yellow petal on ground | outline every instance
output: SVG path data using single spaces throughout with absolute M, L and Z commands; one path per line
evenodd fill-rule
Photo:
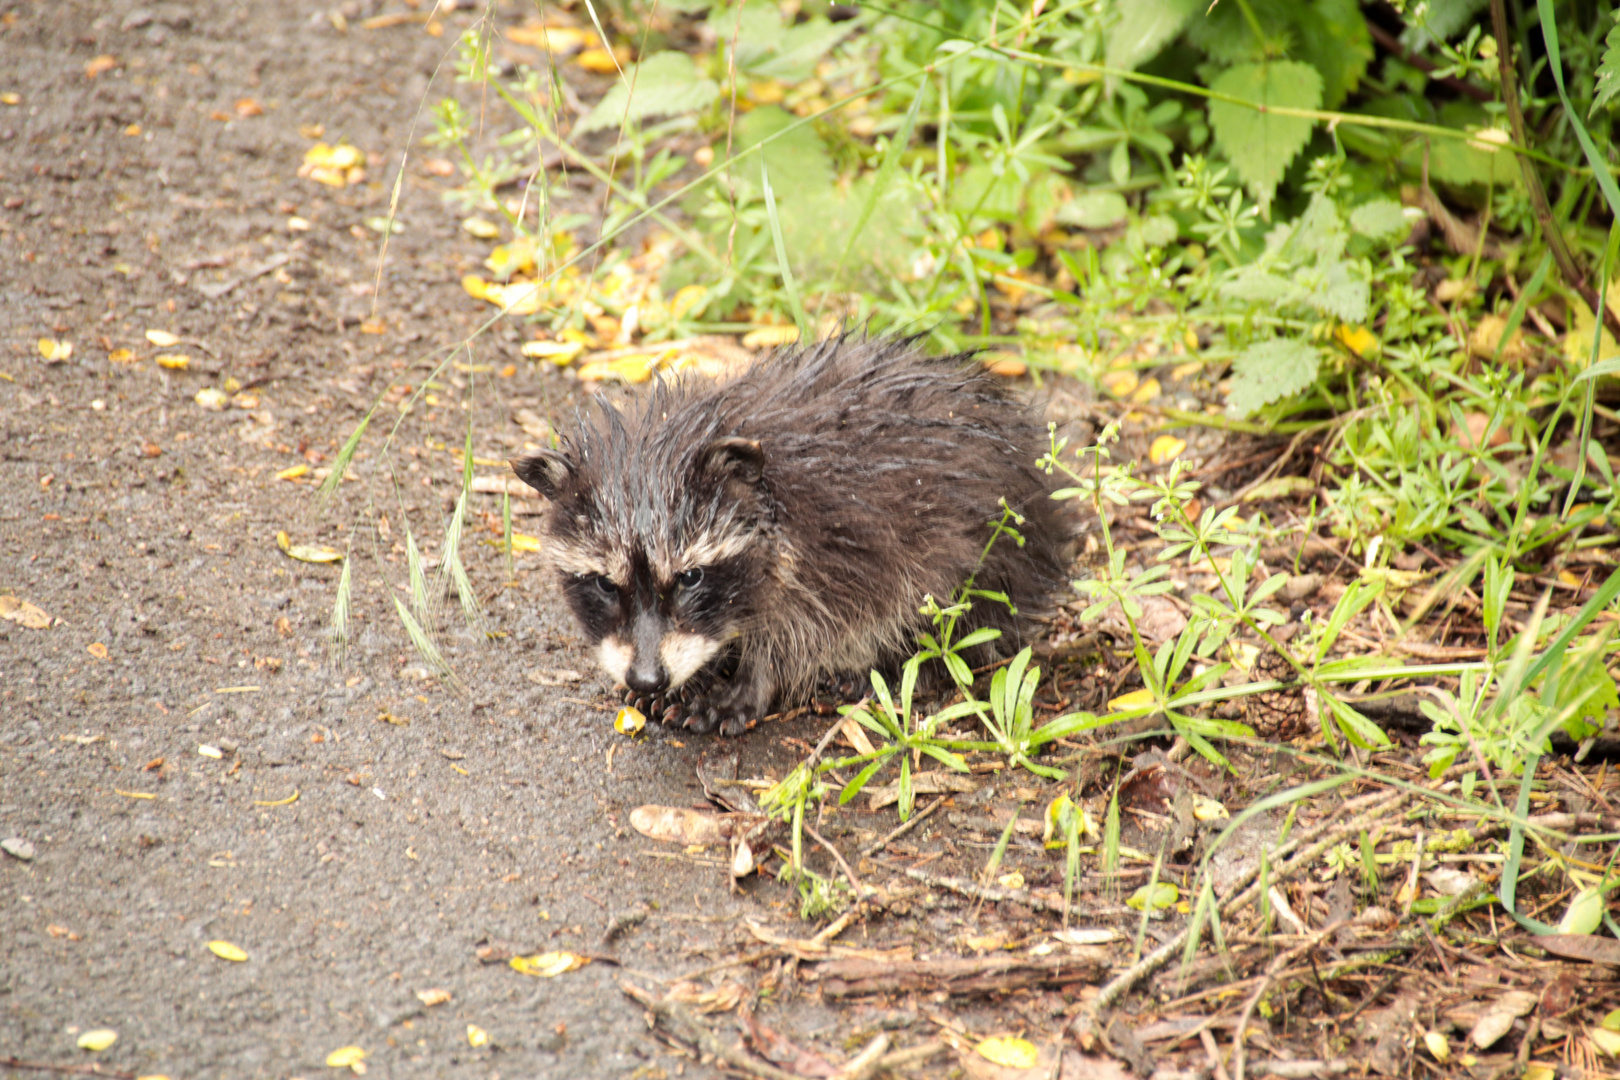
M 634 384 L 647 381 L 658 365 L 658 356 L 653 354 L 635 354 L 609 360 L 593 361 L 581 365 L 577 370 L 579 379 L 589 381 L 615 380 Z
M 1334 329 L 1334 338 L 1359 358 L 1366 358 L 1378 350 L 1380 342 L 1365 326 L 1341 324 Z
M 615 730 L 621 734 L 633 736 L 641 732 L 646 722 L 646 717 L 638 710 L 629 706 L 625 706 L 618 711 L 614 723 Z
M 796 326 L 768 326 L 756 329 L 746 334 L 742 340 L 742 345 L 750 350 L 796 343 L 799 339 L 799 333 Z
M 463 220 L 462 225 L 463 230 L 475 237 L 481 239 L 493 239 L 499 236 L 500 230 L 497 225 L 485 219 L 476 217 L 470 217 Z
M 612 74 L 620 71 L 620 65 L 613 54 L 602 48 L 593 48 L 582 51 L 574 61 L 581 67 L 588 71 L 599 74 Z
M 1170 373 L 1173 381 L 1179 382 L 1201 371 L 1204 365 L 1202 361 L 1190 361 L 1175 366 Z
M 514 532 L 512 536 L 512 547 L 514 552 L 538 553 L 542 552 L 542 541 L 536 536 Z
M 586 348 L 583 343 L 575 341 L 529 341 L 521 347 L 522 354 L 526 357 L 538 359 L 549 359 L 559 366 L 566 366 Z
M 198 391 L 194 398 L 197 405 L 208 411 L 222 411 L 229 406 L 229 397 L 222 391 L 216 388 L 208 387 Z
M 367 1055 L 365 1050 L 357 1046 L 346 1046 L 333 1051 L 326 1057 L 325 1064 L 331 1068 L 342 1068 L 351 1067 L 358 1063 L 363 1062 Z
M 86 78 L 93 79 L 117 66 L 118 62 L 114 56 L 103 54 L 95 57 L 85 64 L 84 71 Z
M 171 370 L 187 370 L 192 358 L 186 354 L 159 354 L 154 357 L 155 362 L 161 367 Z
M 487 1031 L 475 1025 L 468 1024 L 466 1030 L 468 1044 L 473 1047 L 480 1047 L 488 1044 L 489 1038 Z
M 1140 382 L 1139 377 L 1135 371 L 1127 369 L 1110 372 L 1102 377 L 1101 381 L 1104 388 L 1113 396 L 1122 398 L 1130 394 L 1138 388 Z
M 1176 886 L 1168 882 L 1161 881 L 1152 886 L 1144 884 L 1126 900 L 1127 906 L 1139 911 L 1146 909 L 1161 910 L 1170 907 L 1176 903 L 1180 895 Z
M 248 954 L 238 946 L 230 942 L 222 940 L 215 940 L 207 943 L 207 947 L 213 954 L 222 959 L 233 962 L 245 962 L 248 958 Z
M 82 1033 L 77 1040 L 77 1046 L 81 1049 L 94 1052 L 104 1051 L 112 1046 L 118 1039 L 117 1032 L 111 1029 L 95 1029 Z
M 1557 579 L 1562 583 L 1572 587 L 1579 588 L 1582 583 L 1581 578 L 1566 569 L 1558 572 Z
M 309 472 L 309 466 L 306 464 L 300 464 L 288 468 L 281 471 L 276 474 L 276 478 L 280 480 L 295 480 L 305 475 Z
M 508 284 L 486 283 L 475 277 L 470 276 L 463 279 L 463 286 L 469 293 L 506 310 L 511 315 L 528 315 L 537 313 L 542 306 L 546 291 L 541 283 L 529 281 L 519 281 Z M 481 293 L 474 291 L 472 282 L 477 282 L 481 287 Z
M 519 236 L 510 243 L 499 245 L 493 249 L 483 265 L 500 278 L 509 278 L 515 274 L 531 271 L 535 268 L 537 251 L 539 242 L 536 238 L 528 236 Z
M 1150 377 L 1142 382 L 1131 395 L 1132 402 L 1139 404 L 1147 403 L 1158 397 L 1161 392 L 1161 386 L 1158 379 Z
M 181 340 L 177 335 L 160 329 L 148 329 L 145 333 L 146 340 L 157 347 L 166 348 L 179 344 Z
M 1116 712 L 1152 705 L 1155 699 L 1150 689 L 1144 688 L 1115 697 L 1108 702 L 1109 711 Z
M 1024 1039 L 1011 1036 L 992 1036 L 980 1042 L 975 1049 L 980 1056 L 1000 1066 L 1011 1068 L 1025 1069 L 1034 1068 L 1039 1062 L 1039 1053 L 1034 1044 Z
M 1202 795 L 1193 794 L 1193 810 L 1195 818 L 1200 821 L 1209 821 L 1224 820 L 1229 818 L 1229 813 L 1222 803 Z
M 553 951 L 526 957 L 522 956 L 514 957 L 509 961 L 512 969 L 524 974 L 550 978 L 575 970 L 590 962 L 589 958 L 563 951 Z
M 87 652 L 99 659 L 106 660 L 109 654 L 106 645 L 100 642 L 96 642 L 87 646 Z
M 1025 879 L 1021 872 L 1014 871 L 1007 874 L 1000 876 L 997 880 L 1002 887 L 1015 890 L 1024 888 L 1025 884 Z
M 20 104 L 22 100 L 21 95 L 15 92 L 9 92 L 0 93 L 0 103 L 9 106 L 16 106 Z
M 309 166 L 337 169 L 346 169 L 363 165 L 365 161 L 364 155 L 355 146 L 343 144 L 334 147 L 322 142 L 318 142 L 307 150 L 304 156 L 304 163 Z
M 134 361 L 135 357 L 133 352 L 129 349 L 125 348 L 117 348 L 110 352 L 108 358 L 111 363 L 128 363 Z
M 1186 449 L 1186 441 L 1172 435 L 1161 435 L 1154 439 L 1149 452 L 1150 462 L 1156 465 L 1161 465 L 1172 461 Z
M 70 358 L 73 350 L 72 342 L 48 338 L 39 338 L 38 343 L 38 349 L 42 357 L 49 361 L 64 361 Z
M 597 43 L 597 36 L 592 32 L 572 27 L 521 26 L 504 30 L 506 40 L 516 44 L 535 47 L 554 53 L 568 53 Z
M 432 988 L 416 991 L 415 995 L 424 1006 L 432 1007 L 452 1000 L 452 992 L 443 988 Z

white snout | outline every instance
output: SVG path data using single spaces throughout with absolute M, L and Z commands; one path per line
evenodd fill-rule
M 700 635 L 678 632 L 665 634 L 659 645 L 660 658 L 668 676 L 670 689 L 679 687 L 708 663 L 722 649 L 722 642 Z
M 633 647 L 610 635 L 603 638 L 598 647 L 599 663 L 613 678 L 618 685 L 626 684 L 626 675 L 633 658 Z

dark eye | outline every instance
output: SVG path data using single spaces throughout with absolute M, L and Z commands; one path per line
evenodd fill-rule
M 593 578 L 593 582 L 599 592 L 608 597 L 616 597 L 618 593 L 618 589 L 614 582 L 609 578 L 603 575 L 597 575 Z
M 703 579 L 703 570 L 699 566 L 682 572 L 676 575 L 676 582 L 682 589 L 691 589 L 697 586 Z

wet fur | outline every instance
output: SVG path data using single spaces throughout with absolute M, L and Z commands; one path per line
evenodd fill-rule
M 1003 497 L 1025 518 L 1023 548 L 1006 538 L 996 542 L 976 586 L 1007 593 L 1020 614 L 981 598 L 959 627 L 959 635 L 983 625 L 1001 628 L 1003 639 L 969 657 L 975 664 L 1019 648 L 1062 574 L 1071 528 L 1049 496 L 1049 480 L 1033 467 L 1046 439 L 1031 413 L 968 357 L 927 357 L 910 340 L 843 338 L 768 355 L 732 381 L 717 386 L 693 380 L 659 387 L 627 412 L 603 403 L 600 416 L 586 421 L 563 449 L 514 462 L 517 474 L 554 501 L 547 526 L 549 555 L 575 614 L 618 680 L 655 687 L 650 660 L 672 633 L 684 668 L 704 641 L 714 653 L 684 688 L 671 676 L 644 698 L 695 730 L 738 734 L 751 719 L 807 699 L 819 681 L 875 668 L 892 672 L 911 654 L 928 623 L 917 611 L 926 593 L 946 603 L 975 569 Z M 703 579 L 687 590 L 677 576 L 695 567 Z

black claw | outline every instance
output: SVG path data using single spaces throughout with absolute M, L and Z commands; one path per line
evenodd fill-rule
M 714 730 L 718 720 L 715 710 L 711 708 L 701 712 L 695 712 L 688 716 L 684 723 L 685 729 L 698 734 L 706 734 Z
M 663 712 L 660 718 L 661 722 L 666 725 L 673 725 L 679 720 L 681 713 L 680 708 L 676 705 L 669 705 Z
M 747 721 L 741 714 L 728 717 L 720 724 L 720 735 L 727 737 L 734 737 L 743 734 L 747 729 Z

